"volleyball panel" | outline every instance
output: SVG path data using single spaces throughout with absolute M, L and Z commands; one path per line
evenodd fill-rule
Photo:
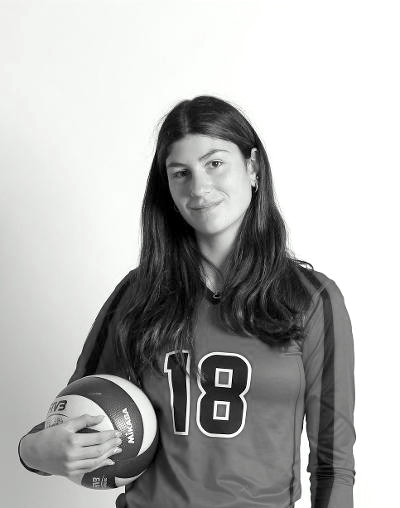
M 102 431 L 114 429 L 114 425 L 109 416 L 98 403 L 84 396 L 75 394 L 70 394 L 56 397 L 50 406 L 46 416 L 45 428 L 60 424 L 70 418 L 74 418 L 84 414 L 97 415 L 102 415 L 104 418 L 100 423 L 91 427 L 95 431 Z
M 148 448 L 152 443 L 157 432 L 157 418 L 152 404 L 149 399 L 143 391 L 131 382 L 123 378 L 112 375 L 101 374 L 96 376 L 110 381 L 116 384 L 128 394 L 128 396 L 134 400 L 138 410 L 142 417 L 142 421 L 147 423 L 142 428 L 143 435 L 142 436 L 142 447 L 139 452 L 140 453 Z

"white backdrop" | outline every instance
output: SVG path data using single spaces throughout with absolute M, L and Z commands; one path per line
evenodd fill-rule
M 356 360 L 356 464 L 355 507 L 392 506 L 396 496 L 398 443 L 395 413 L 399 347 L 397 317 L 398 272 L 396 207 L 398 203 L 395 179 L 399 170 L 399 94 L 398 57 L 399 35 L 396 2 L 227 0 L 175 1 L 0 1 L 1 332 L 1 366 L 3 507 L 12 508 L 111 508 L 119 491 L 95 492 L 58 477 L 39 477 L 24 470 L 17 459 L 17 444 L 21 435 L 43 419 L 50 401 L 68 380 L 95 315 L 116 284 L 138 262 L 140 208 L 154 147 L 156 122 L 178 101 L 201 94 L 216 95 L 242 107 L 264 142 L 271 162 L 279 203 L 290 230 L 291 246 L 295 253 L 335 280 L 344 295 L 353 325 Z M 303 497 L 295 508 L 310 507 L 306 436 L 302 439 Z

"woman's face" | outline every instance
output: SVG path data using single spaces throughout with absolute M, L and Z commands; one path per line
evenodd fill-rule
M 251 200 L 252 195 L 251 184 L 255 182 L 256 173 L 251 160 L 244 158 L 237 145 L 229 141 L 198 134 L 190 134 L 172 144 L 170 152 L 166 160 L 166 167 L 171 195 L 176 206 L 186 222 L 192 226 L 198 235 L 202 236 L 217 235 L 229 231 L 235 235 Z M 252 151 L 252 159 L 255 158 L 255 147 Z

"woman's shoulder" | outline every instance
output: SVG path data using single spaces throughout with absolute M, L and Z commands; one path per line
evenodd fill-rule
M 137 275 L 138 267 L 136 267 L 132 269 L 125 275 L 121 281 L 121 283 L 133 281 Z
M 324 292 L 332 296 L 338 293 L 340 294 L 340 290 L 335 281 L 325 273 L 317 270 L 311 267 L 300 265 L 298 267 L 298 275 L 302 284 L 306 287 L 307 290 L 313 298 L 319 299 Z
M 132 269 L 122 277 L 116 285 L 114 290 L 113 293 L 118 293 L 121 289 L 123 292 L 127 290 L 132 287 L 133 283 L 137 277 L 137 275 L 138 267 Z
M 137 273 L 137 268 L 134 268 L 124 275 L 114 287 L 109 294 L 109 296 L 103 307 L 102 311 L 106 313 L 109 316 L 115 313 L 118 309 L 119 313 L 129 301 L 131 296 L 133 292 L 134 283 Z
M 334 280 L 323 272 L 310 268 L 301 266 L 298 271 L 302 283 L 306 288 L 310 296 L 310 304 L 305 315 L 305 322 L 314 315 L 318 313 L 322 315 L 328 313 L 342 316 L 344 312 L 348 312 L 345 309 L 344 297 L 340 289 Z

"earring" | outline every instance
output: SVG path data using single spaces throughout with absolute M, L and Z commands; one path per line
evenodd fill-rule
M 258 177 L 259 179 L 258 175 L 256 176 L 255 187 L 254 185 L 255 189 L 255 193 L 257 193 L 258 189 Z

